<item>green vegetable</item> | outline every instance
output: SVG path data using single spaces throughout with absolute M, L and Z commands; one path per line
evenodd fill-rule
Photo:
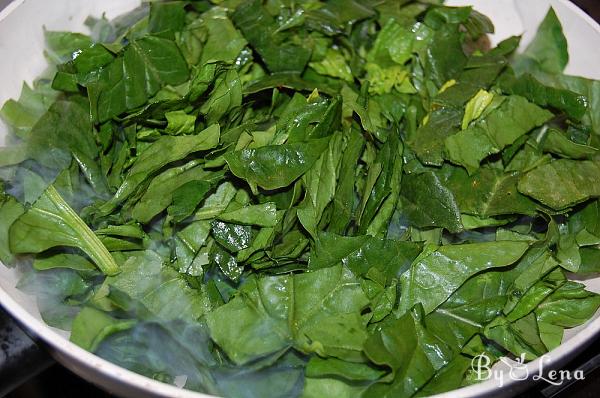
M 10 227 L 24 212 L 23 205 L 14 198 L 0 191 L 0 213 L 3 223 L 0 227 L 0 261 L 7 265 L 11 265 L 14 260 L 14 256 L 12 253 L 9 242 Z M 3 190 L 4 187 L 0 186 Z
M 143 105 L 166 84 L 175 85 L 183 83 L 188 79 L 189 74 L 188 67 L 174 41 L 163 38 L 149 35 L 128 45 L 122 55 L 114 59 L 105 67 L 101 66 L 99 73 L 88 82 L 82 82 L 88 89 L 92 115 L 96 121 L 102 122 Z
M 111 255 L 95 234 L 64 200 L 54 186 L 50 185 L 33 205 L 11 225 L 9 232 L 10 249 L 12 253 L 39 253 L 56 246 L 67 246 L 79 248 L 88 255 L 100 270 L 107 275 L 112 275 L 119 272 L 119 267 Z
M 407 311 L 417 303 L 421 303 L 425 312 L 429 313 L 442 303 L 457 289 L 472 276 L 484 270 L 497 267 L 509 266 L 518 260 L 525 252 L 529 246 L 526 242 L 500 241 L 492 242 L 467 244 L 455 246 L 451 245 L 438 248 L 427 247 L 413 263 L 410 268 L 401 278 L 402 294 L 400 304 L 400 310 Z
M 480 90 L 472 99 L 468 101 L 465 107 L 465 114 L 463 118 L 461 126 L 463 130 L 467 128 L 472 121 L 478 119 L 488 106 L 489 106 L 493 99 L 493 94 L 489 93 L 484 90 Z
M 247 362 L 292 346 L 303 352 L 349 359 L 360 359 L 362 347 L 367 335 L 360 313 L 367 306 L 368 301 L 356 279 L 350 271 L 340 266 L 336 266 L 317 271 L 294 276 L 268 277 L 251 279 L 244 284 L 238 294 L 230 302 L 207 315 L 207 320 L 212 338 L 220 345 L 235 363 L 242 364 Z M 265 335 L 265 330 L 274 331 Z
M 219 141 L 220 130 L 218 125 L 212 125 L 196 135 L 175 137 L 164 136 L 149 146 L 137 159 L 125 177 L 121 185 L 113 198 L 102 206 L 101 211 L 108 213 L 112 211 L 120 203 L 134 193 L 139 186 L 141 184 L 154 173 L 170 163 L 183 159 L 191 153 L 198 151 L 208 150 L 217 146 Z
M 525 53 L 517 54 L 520 37 L 511 37 L 488 49 L 484 35 L 495 30 L 490 20 L 470 7 L 446 7 L 441 1 L 349 0 L 262 1 L 258 0 L 180 1 L 153 1 L 114 20 L 88 18 L 91 35 L 46 31 L 50 68 L 45 75 L 0 109 L 0 115 L 9 129 L 8 147 L 0 149 L 0 261 L 23 272 L 18 288 L 37 297 L 41 316 L 50 325 L 71 331 L 71 341 L 114 363 L 163 382 L 180 385 L 199 392 L 228 397 L 421 397 L 447 392 L 478 381 L 471 368 L 472 358 L 484 353 L 493 361 L 507 355 L 533 360 L 560 345 L 566 330 L 586 323 L 600 307 L 600 296 L 571 279 L 596 277 L 600 269 L 600 82 L 562 74 L 570 56 L 559 20 L 551 9 Z
M 595 161 L 577 161 L 562 159 L 538 167 L 524 175 L 519 182 L 519 191 L 547 205 L 556 210 L 560 210 L 584 201 L 590 198 L 600 196 L 600 187 L 596 177 L 600 171 L 600 165 Z M 561 184 L 549 186 L 547 182 L 551 180 Z
M 457 232 L 461 231 L 463 227 L 461 223 L 460 212 L 452 192 L 442 185 L 436 175 L 430 172 L 419 174 L 413 174 L 406 177 L 402 186 L 401 197 L 401 207 L 406 216 L 409 220 L 409 223 L 420 228 L 433 227 L 440 227 L 448 229 L 451 232 Z
M 231 171 L 237 176 L 244 179 L 252 186 L 259 186 L 265 189 L 270 190 L 281 188 L 288 186 L 310 169 L 327 146 L 329 139 L 324 138 L 311 142 L 295 143 L 273 146 L 267 146 L 255 149 L 246 149 L 228 153 L 226 159 Z
M 471 127 L 445 139 L 445 145 L 448 155 L 448 160 L 454 163 L 465 167 L 471 174 L 478 169 L 481 161 L 490 155 L 497 153 L 506 147 L 512 144 L 520 137 L 536 127 L 548 121 L 552 115 L 549 111 L 540 108 L 521 97 L 511 96 L 506 98 L 496 109 L 490 110 L 489 114 Z

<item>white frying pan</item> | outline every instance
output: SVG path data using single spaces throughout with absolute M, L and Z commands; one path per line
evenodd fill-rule
M 88 15 L 99 17 L 105 12 L 108 19 L 139 6 L 140 0 L 16 0 L 0 13 L 0 105 L 10 98 L 18 98 L 23 80 L 30 82 L 45 70 L 43 27 L 50 30 L 86 31 L 84 21 Z M 15 287 L 19 276 L 15 270 L 10 270 L 0 264 L 0 303 L 28 332 L 46 346 L 54 358 L 76 374 L 117 395 L 129 397 L 168 397 L 199 398 L 207 395 L 192 392 L 159 382 L 131 372 L 101 359 L 69 342 L 67 333 L 45 325 L 40 317 L 35 298 L 18 291 Z M 454 5 L 471 5 L 492 19 L 496 27 L 496 34 L 492 36 L 492 41 L 496 42 L 511 35 L 523 34 L 524 45 L 530 40 L 550 5 L 554 7 L 562 23 L 569 42 L 570 63 L 566 72 L 600 80 L 600 26 L 567 0 L 452 0 L 447 3 Z M 600 333 L 600 318 L 596 318 L 585 325 L 569 331 L 563 344 L 545 357 L 513 371 L 513 377 L 495 378 L 479 384 L 444 394 L 438 397 L 458 397 L 511 396 L 527 387 L 541 368 L 545 371 L 557 369 L 585 348 Z M 600 276 L 584 281 L 590 290 L 600 292 Z M 0 146 L 5 143 L 6 127 L 0 123 Z

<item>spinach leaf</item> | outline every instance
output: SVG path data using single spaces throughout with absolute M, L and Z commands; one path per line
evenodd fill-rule
M 463 51 L 460 37 L 459 26 L 456 24 L 445 24 L 436 30 L 431 41 L 431 45 L 427 48 L 425 58 L 425 68 L 426 76 L 431 80 L 440 88 L 446 82 L 457 77 L 467 63 L 467 58 Z
M 306 369 L 306 373 L 307 377 L 314 377 L 335 376 L 354 381 L 363 381 L 376 380 L 383 376 L 384 372 L 366 364 L 348 362 L 342 361 L 336 358 L 329 358 L 325 359 L 317 357 L 313 357 L 308 363 Z
M 293 45 L 285 33 L 277 33 L 277 26 L 271 16 L 259 0 L 249 0 L 241 3 L 236 9 L 232 16 L 233 23 L 239 28 L 246 38 L 251 46 L 256 50 L 271 72 L 302 72 L 306 65 L 310 57 L 310 50 L 302 46 Z
M 90 82 L 84 83 L 88 90 L 91 111 L 95 121 L 103 122 L 119 115 L 126 111 L 134 109 L 143 105 L 165 85 L 177 85 L 185 82 L 189 76 L 189 72 L 187 64 L 176 44 L 171 40 L 156 36 L 146 36 L 130 43 L 125 49 L 122 55 L 117 57 L 108 65 L 100 69 L 95 77 Z
M 181 274 L 165 265 L 163 259 L 155 252 L 149 250 L 144 252 L 135 252 L 124 262 L 118 275 L 107 278 L 105 282 L 109 289 L 115 289 L 126 294 L 130 299 L 138 301 L 157 318 L 167 320 L 179 319 L 195 321 L 214 307 L 208 292 L 208 287 L 204 286 L 197 290 L 190 287 Z
M 365 235 L 353 237 L 347 237 L 321 232 L 311 253 L 309 264 L 309 269 L 321 269 L 343 264 L 358 275 L 365 275 L 373 267 L 384 273 L 390 279 L 399 277 L 409 266 L 421 250 L 421 245 L 413 242 L 399 241 L 388 239 L 381 239 Z
M 207 320 L 212 338 L 236 364 L 242 364 L 291 346 L 302 352 L 349 359 L 360 358 L 363 343 L 367 337 L 365 326 L 359 313 L 367 306 L 368 301 L 356 279 L 351 272 L 340 265 L 312 272 L 295 275 L 251 278 L 242 287 L 238 294 L 230 302 L 207 314 Z M 333 325 L 344 326 L 339 329 Z M 273 331 L 265 334 L 265 330 Z
M 316 398 L 324 396 L 333 396 L 343 398 L 350 398 L 361 394 L 365 388 L 364 386 L 358 386 L 350 384 L 336 378 L 313 378 L 307 377 L 302 395 L 303 397 L 310 398 Z
M 408 271 L 400 279 L 403 293 L 401 297 L 400 308 L 404 313 L 418 302 L 422 304 L 425 313 L 431 312 L 441 304 L 468 279 L 477 273 L 487 269 L 508 266 L 516 262 L 525 252 L 529 246 L 527 242 L 505 241 L 443 246 L 438 248 L 428 247 L 415 260 Z
M 563 33 L 561 24 L 553 8 L 550 9 L 538 29 L 536 36 L 526 49 L 525 52 L 518 57 L 515 66 L 517 71 L 527 70 L 529 64 L 533 64 L 544 72 L 556 74 L 563 72 L 569 60 L 568 49 L 568 45 Z
M 217 387 L 209 368 L 215 365 L 216 361 L 211 351 L 210 340 L 207 334 L 205 324 L 192 324 L 180 321 L 165 322 L 161 324 L 151 321 L 144 321 L 135 325 L 129 330 L 113 334 L 109 336 L 99 344 L 95 352 L 100 357 L 154 379 L 164 382 L 173 382 L 178 375 L 187 374 L 185 387 L 212 394 L 218 394 L 222 391 Z M 165 350 L 157 351 L 151 347 L 164 346 Z
M 89 296 L 89 292 L 92 286 L 90 282 L 82 277 L 79 273 L 69 269 L 54 269 L 40 272 L 31 271 L 24 274 L 19 280 L 17 288 L 26 293 L 37 296 L 37 302 L 41 317 L 48 325 L 65 330 L 70 330 L 74 318 L 80 310 L 79 308 L 86 300 Z
M 518 214 L 531 215 L 535 214 L 536 204 L 517 191 L 517 185 L 519 178 L 519 173 L 504 173 L 499 169 L 491 167 L 482 167 L 470 177 L 463 168 L 445 166 L 439 174 L 442 185 L 446 186 L 452 193 L 461 212 L 481 217 L 491 217 L 501 215 Z
M 510 70 L 501 77 L 498 83 L 501 89 L 508 94 L 519 95 L 524 97 L 536 104 L 542 107 L 551 107 L 563 111 L 571 117 L 577 120 L 581 120 L 586 112 L 588 99 L 584 96 L 568 90 L 545 85 L 529 74 L 527 74 L 517 77 Z
M 32 88 L 24 82 L 22 87 L 20 97 L 18 101 L 11 99 L 5 102 L 0 109 L 0 117 L 10 128 L 13 133 L 18 136 L 23 138 L 27 136 L 32 128 L 54 102 L 58 93 L 52 90 L 46 82 L 42 81 L 36 81 Z
M 600 303 L 600 295 L 586 290 L 584 285 L 574 282 L 568 281 L 550 295 L 536 308 L 535 313 L 539 324 L 550 324 L 558 326 L 562 328 L 571 328 L 582 324 L 597 310 Z
M 329 137 L 311 141 L 248 149 L 228 153 L 225 158 L 233 174 L 245 180 L 252 186 L 257 186 L 269 190 L 287 187 L 311 168 L 328 146 Z
M 273 227 L 277 225 L 278 219 L 276 204 L 272 202 L 268 202 L 258 205 L 246 206 L 236 210 L 229 211 L 222 213 L 218 216 L 218 219 L 226 222 L 237 223 L 247 225 L 254 225 L 264 227 Z
M 148 30 L 150 33 L 157 34 L 172 39 L 174 38 L 176 32 L 180 31 L 184 28 L 186 14 L 184 9 L 185 3 L 177 1 L 169 1 L 171 2 L 159 3 L 152 3 L 150 6 L 150 10 L 148 22 Z
M 133 165 L 129 170 L 123 182 L 113 198 L 100 207 L 101 214 L 108 214 L 114 210 L 117 206 L 135 192 L 138 187 L 149 177 L 165 166 L 176 161 L 181 160 L 193 152 L 204 151 L 215 148 L 218 145 L 220 136 L 220 129 L 218 124 L 214 124 L 195 135 L 183 136 L 164 136 L 152 144 L 141 153 Z
M 526 174 L 519 180 L 518 187 L 519 191 L 556 210 L 560 210 L 584 201 L 593 197 L 598 197 L 600 193 L 596 177 L 600 166 L 594 161 L 577 161 L 565 159 L 561 159 L 538 167 Z M 549 185 L 548 181 L 556 182 L 556 185 Z
M 330 223 L 328 230 L 335 233 L 342 234 L 345 232 L 351 221 L 353 216 L 355 199 L 354 190 L 356 169 L 356 165 L 364 148 L 364 139 L 360 133 L 353 129 L 347 134 L 347 142 L 346 146 L 342 152 L 342 156 L 337 184 L 332 204 L 332 214 Z
M 11 265 L 14 260 L 14 256 L 11 250 L 9 242 L 10 242 L 10 229 L 12 225 L 25 211 L 23 205 L 14 198 L 6 194 L 3 190 L 4 187 L 0 183 L 0 218 L 4 221 L 0 226 L 0 261 L 6 265 Z
M 213 236 L 217 242 L 230 251 L 235 252 L 248 248 L 250 246 L 251 236 L 251 228 L 247 225 L 239 225 L 231 223 L 227 223 L 220 221 L 213 221 L 211 224 L 211 231 Z
M 203 23 L 208 32 L 208 38 L 202 49 L 202 55 L 199 61 L 199 65 L 221 61 L 229 63 L 233 63 L 247 43 L 246 39 L 235 28 L 235 27 L 229 19 L 224 9 L 220 8 L 215 8 L 203 14 L 204 18 Z
M 508 351 L 514 354 L 524 355 L 525 359 L 531 360 L 543 354 L 547 349 L 541 339 L 536 318 L 532 313 L 513 322 L 501 317 L 498 318 L 486 328 L 485 336 L 493 340 Z
M 430 227 L 440 227 L 448 229 L 451 232 L 457 232 L 461 231 L 463 227 L 461 221 L 460 212 L 453 194 L 444 186 L 440 182 L 439 178 L 433 172 L 428 172 L 420 174 L 412 174 L 405 177 L 401 192 L 401 204 L 402 210 L 411 224 L 421 228 Z
M 87 350 L 94 352 L 102 341 L 112 334 L 120 332 L 131 328 L 137 322 L 130 320 L 119 320 L 112 317 L 103 312 L 89 307 L 87 307 L 82 310 L 73 321 L 72 330 L 70 338 L 72 342 Z
M 217 76 L 214 84 L 215 86 L 208 99 L 202 106 L 200 110 L 206 117 L 209 123 L 217 123 L 227 112 L 240 106 L 242 101 L 242 88 L 240 78 L 238 74 L 235 70 L 228 70 Z
M 381 225 L 386 224 L 391 217 L 397 202 L 401 187 L 402 171 L 402 160 L 401 156 L 403 149 L 401 143 L 393 136 L 385 144 L 370 168 L 366 179 L 365 190 L 359 207 L 358 220 L 360 227 L 359 232 L 375 236 L 380 234 Z
M 70 206 L 65 202 L 54 186 L 50 185 L 33 205 L 13 223 L 9 230 L 10 249 L 12 253 L 39 253 L 56 246 L 66 246 L 79 248 L 85 252 L 102 272 L 108 275 L 119 273 L 119 267 L 109 252 L 92 231 Z
M 381 381 L 370 386 L 362 396 L 369 397 L 409 397 L 416 393 L 437 371 L 451 360 L 452 354 L 443 342 L 430 335 L 422 323 L 421 314 L 418 307 L 399 318 L 389 322 L 383 327 L 369 337 L 365 344 L 365 354 L 375 364 L 388 367 L 391 371 L 390 377 L 386 377 Z M 396 330 L 403 330 L 402 334 L 397 333 Z
M 92 124 L 89 119 L 89 110 L 86 104 L 81 104 L 81 98 L 71 101 L 56 101 L 33 127 L 26 140 L 26 150 L 28 158 L 35 159 L 44 166 L 61 171 L 70 166 L 73 159 L 78 163 L 83 173 L 95 190 L 101 194 L 107 191 L 106 182 L 100 171 L 97 162 L 99 155 L 99 149 L 94 139 Z
M 35 258 L 33 265 L 34 269 L 41 271 L 46 270 L 60 268 L 66 268 L 78 271 L 93 271 L 96 269 L 93 263 L 84 257 L 79 255 L 66 253 L 60 253 L 42 257 Z
M 520 96 L 508 96 L 499 107 L 493 110 L 485 117 L 470 127 L 445 139 L 445 146 L 447 153 L 447 159 L 454 163 L 465 167 L 470 174 L 477 170 L 481 161 L 492 154 L 498 153 L 507 146 L 515 142 L 518 138 L 527 133 L 535 127 L 542 125 L 552 117 L 551 113 L 538 107 Z
M 140 222 L 145 223 L 149 222 L 152 218 L 165 209 L 175 200 L 178 190 L 187 184 L 194 181 L 206 184 L 205 193 L 210 189 L 212 183 L 219 180 L 224 175 L 221 173 L 214 173 L 204 170 L 199 161 L 191 161 L 183 166 L 175 167 L 164 172 L 153 179 L 142 196 L 136 203 L 132 210 L 132 214 L 133 218 Z
M 338 170 L 342 155 L 341 147 L 342 143 L 342 134 L 334 134 L 330 139 L 328 147 L 314 164 L 311 169 L 306 172 L 302 178 L 302 181 L 305 186 L 305 198 L 298 208 L 297 215 L 304 228 L 314 237 L 316 236 L 319 222 L 323 215 L 324 210 L 332 200 L 335 194 L 338 177 Z
M 431 113 L 428 122 L 420 127 L 413 136 L 408 139 L 408 143 L 422 162 L 428 165 L 432 165 L 441 166 L 444 160 L 444 140 L 448 137 L 458 132 L 463 116 L 463 111 L 451 108 L 442 108 Z

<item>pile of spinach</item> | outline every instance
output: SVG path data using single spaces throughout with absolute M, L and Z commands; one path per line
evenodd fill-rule
M 561 344 L 564 329 L 582 325 L 598 310 L 600 297 L 567 277 L 569 273 L 582 277 L 600 271 L 600 82 L 562 74 L 568 60 L 567 43 L 552 9 L 524 53 L 515 54 L 520 38 L 511 37 L 490 50 L 485 34 L 494 31 L 489 19 L 469 7 L 444 7 L 440 1 L 382 0 L 155 1 L 113 21 L 89 19 L 91 35 L 46 31 L 51 74 L 24 88 L 20 99 L 6 102 L 0 114 L 11 130 L 12 145 L 0 151 L 0 258 L 4 264 L 27 263 L 19 288 L 38 295 L 41 314 L 48 324 L 69 330 L 74 343 L 129 369 L 169 383 L 185 381 L 185 388 L 226 396 L 393 397 L 425 396 L 478 382 L 469 364 L 473 355 L 537 357 Z

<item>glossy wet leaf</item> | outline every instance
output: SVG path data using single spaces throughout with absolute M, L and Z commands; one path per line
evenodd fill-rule
M 173 41 L 155 36 L 148 36 L 129 43 L 122 56 L 118 57 L 106 67 L 100 69 L 95 80 L 87 84 L 90 98 L 91 110 L 95 120 L 102 122 L 119 115 L 124 112 L 141 106 L 163 86 L 167 84 L 176 85 L 185 82 L 189 76 L 188 65 Z
M 278 222 L 278 217 L 276 205 L 273 201 L 259 205 L 251 205 L 238 209 L 222 213 L 217 217 L 222 221 L 247 225 L 254 225 L 264 227 L 274 227 Z
M 206 171 L 196 162 L 191 162 L 183 166 L 172 168 L 159 175 L 152 180 L 143 195 L 137 202 L 133 208 L 132 212 L 132 216 L 137 220 L 144 223 L 148 222 L 155 216 L 173 203 L 180 189 L 190 182 L 204 183 L 203 189 L 205 194 L 210 187 L 212 181 L 216 176 L 212 173 Z
M 520 177 L 518 173 L 505 173 L 501 170 L 489 167 L 482 167 L 470 177 L 464 169 L 456 167 L 445 167 L 440 173 L 442 183 L 451 191 L 461 212 L 482 217 L 488 217 L 511 214 L 522 214 L 531 215 L 535 213 L 536 209 L 535 203 L 519 192 L 516 187 Z
M 404 177 L 401 192 L 401 205 L 403 213 L 407 216 L 411 224 L 421 228 L 428 227 L 440 227 L 448 229 L 451 232 L 457 232 L 463 229 L 461 221 L 460 211 L 453 193 L 444 186 L 436 175 L 430 172 L 419 174 L 412 174 Z
M 600 186 L 596 177 L 600 169 L 600 165 L 595 161 L 578 161 L 562 159 L 541 166 L 524 175 L 519 181 L 518 187 L 520 192 L 554 209 L 559 210 L 582 202 L 590 198 L 600 196 Z
M 450 137 L 446 138 L 445 145 L 448 160 L 464 167 L 471 173 L 478 169 L 481 161 L 490 155 L 497 153 L 534 128 L 541 125 L 553 116 L 550 112 L 542 109 L 521 97 L 511 96 L 506 98 L 500 106 L 472 126 Z
M 267 146 L 255 149 L 246 149 L 241 151 L 231 152 L 226 155 L 227 162 L 231 170 L 236 176 L 265 189 L 276 189 L 288 186 L 310 169 L 327 147 L 329 139 L 321 139 L 310 142 L 287 144 L 275 146 Z
M 164 136 L 152 144 L 138 157 L 133 165 L 129 170 L 123 182 L 113 198 L 101 207 L 101 211 L 108 213 L 114 210 L 115 207 L 135 192 L 139 185 L 163 167 L 175 161 L 181 160 L 191 153 L 199 151 L 203 151 L 211 149 L 218 145 L 220 136 L 220 130 L 219 125 L 215 124 L 195 135 L 177 136 Z
M 253 0 L 244 2 L 237 7 L 232 17 L 234 24 L 239 28 L 246 38 L 251 46 L 256 50 L 271 72 L 282 72 L 286 71 L 301 72 L 306 65 L 310 57 L 310 50 L 301 46 L 296 46 L 285 40 L 285 36 L 277 33 L 277 26 L 273 18 L 268 12 L 261 2 Z
M 371 385 L 362 396 L 369 397 L 410 397 L 415 393 L 444 365 L 450 361 L 451 353 L 441 341 L 435 341 L 421 322 L 418 306 L 414 311 L 409 311 L 398 319 L 391 320 L 375 333 L 371 335 L 365 344 L 365 353 L 370 360 L 379 365 L 385 366 L 392 370 L 386 382 L 379 382 Z M 401 336 L 396 330 L 404 330 Z
M 527 242 L 504 241 L 444 246 L 438 248 L 428 247 L 413 263 L 410 268 L 400 279 L 403 293 L 400 305 L 405 312 L 419 301 L 426 313 L 431 312 L 441 304 L 468 279 L 477 273 L 487 269 L 508 266 L 516 262 L 525 252 L 529 246 Z
M 309 269 L 321 269 L 343 264 L 358 275 L 364 275 L 373 267 L 384 273 L 389 279 L 399 277 L 409 266 L 421 250 L 421 245 L 413 242 L 406 242 L 388 239 L 381 239 L 368 236 L 345 237 L 329 233 L 321 233 L 318 238 L 311 254 Z
M 598 149 L 594 147 L 571 141 L 563 132 L 555 129 L 549 129 L 545 135 L 543 147 L 544 151 L 555 154 L 561 157 L 573 159 L 589 159 L 594 157 L 598 153 Z
M 313 272 L 290 276 L 275 276 L 249 279 L 236 296 L 230 302 L 207 315 L 207 321 L 211 332 L 211 336 L 235 363 L 242 364 L 290 346 L 307 353 L 317 353 L 322 356 L 334 356 L 340 358 L 359 358 L 363 343 L 367 336 L 360 314 L 368 302 L 354 276 L 341 266 L 337 266 Z M 336 324 L 345 326 L 334 334 L 332 326 Z M 264 330 L 270 331 L 266 336 Z
M 422 162 L 431 165 L 441 165 L 443 162 L 444 140 L 449 136 L 459 131 L 464 112 L 450 108 L 442 108 L 431 113 L 428 122 L 420 127 L 416 132 L 414 136 L 409 139 L 408 143 Z

